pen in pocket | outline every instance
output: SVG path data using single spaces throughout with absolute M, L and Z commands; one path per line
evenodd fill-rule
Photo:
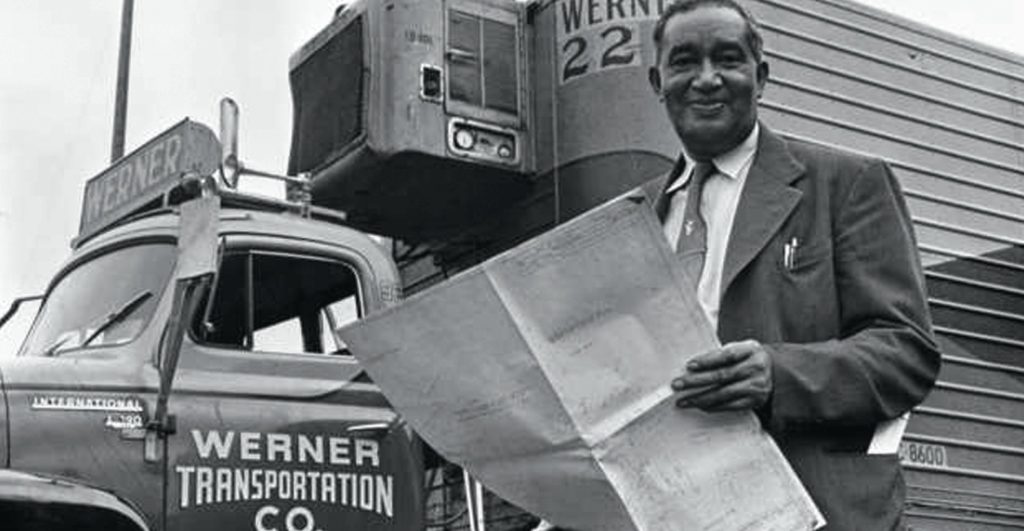
M 794 268 L 796 261 L 796 254 L 799 246 L 799 242 L 798 238 L 794 237 L 790 241 L 784 245 L 784 253 L 783 258 L 784 266 L 787 270 L 791 270 Z

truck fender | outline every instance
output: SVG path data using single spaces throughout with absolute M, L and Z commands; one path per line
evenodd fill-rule
M 150 529 L 145 520 L 130 503 L 110 492 L 66 479 L 12 470 L 0 470 L 0 521 L 5 529 L 17 530 L 42 529 L 57 531 L 86 530 L 146 531 Z

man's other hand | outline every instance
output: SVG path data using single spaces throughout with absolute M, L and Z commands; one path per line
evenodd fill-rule
M 672 381 L 672 388 L 678 395 L 677 406 L 681 408 L 695 407 L 708 412 L 750 409 L 755 409 L 767 403 L 771 395 L 773 386 L 770 356 L 763 346 L 754 339 L 726 344 L 719 349 L 700 354 L 687 362 L 685 373 Z

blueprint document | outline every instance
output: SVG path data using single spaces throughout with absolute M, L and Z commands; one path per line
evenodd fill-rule
M 393 307 L 340 330 L 342 338 L 405 419 L 436 451 L 465 468 L 494 493 L 559 526 L 581 530 L 812 530 L 824 524 L 820 514 L 777 447 L 750 412 L 705 414 L 676 408 L 669 384 L 672 377 L 681 374 L 686 360 L 718 344 L 668 246 L 659 223 L 643 195 L 637 191 L 610 202 Z

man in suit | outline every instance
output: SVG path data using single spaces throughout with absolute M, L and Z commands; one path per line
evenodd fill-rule
M 656 204 L 667 235 L 695 286 L 700 304 L 718 332 L 722 348 L 696 356 L 671 383 L 681 408 L 698 408 L 705 411 L 754 410 L 778 444 L 829 523 L 827 530 L 873 531 L 901 528 L 904 485 L 897 456 L 866 453 L 877 424 L 905 413 L 922 400 L 935 382 L 940 359 L 932 333 L 912 225 L 896 179 L 884 162 L 823 146 L 783 140 L 757 119 L 758 102 L 769 74 L 755 20 L 734 0 L 682 0 L 667 7 L 654 29 L 658 63 L 649 72 L 651 85 L 662 101 L 684 149 L 675 168 L 659 185 Z

